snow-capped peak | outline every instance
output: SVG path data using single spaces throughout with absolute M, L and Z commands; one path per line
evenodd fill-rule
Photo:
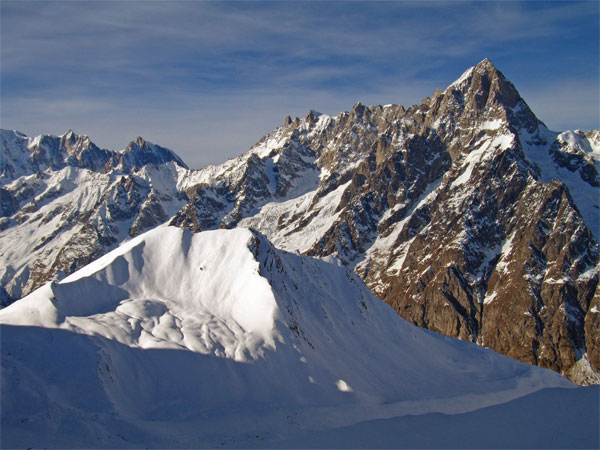
M 476 65 L 469 68 L 463 72 L 459 78 L 449 85 L 449 88 L 459 88 L 465 83 L 470 80 L 475 72 L 481 73 L 492 72 L 498 74 L 504 78 L 503 76 L 488 58 L 485 58 Z
M 171 150 L 167 148 L 159 146 L 147 141 L 139 135 L 128 144 L 126 148 L 121 152 L 124 158 L 123 165 L 131 167 L 141 167 L 147 164 L 162 164 L 173 161 L 181 167 L 188 169 L 188 166 L 184 163 L 182 159 Z
M 184 169 L 188 169 L 187 165 L 172 150 L 150 143 L 139 137 L 129 143 L 126 149 L 120 152 L 101 149 L 94 144 L 87 135 L 77 135 L 71 129 L 59 136 L 41 135 L 31 139 L 22 133 L 15 131 L 2 130 L 1 135 L 2 142 L 0 160 L 0 178 L 4 184 L 24 175 L 30 175 L 42 173 L 48 169 L 58 170 L 68 166 L 83 168 L 98 172 L 102 172 L 113 169 L 118 169 L 127 173 L 135 168 L 139 169 L 147 164 L 164 164 L 172 161 Z

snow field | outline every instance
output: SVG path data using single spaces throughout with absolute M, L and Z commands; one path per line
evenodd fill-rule
M 334 263 L 276 250 L 263 236 L 247 229 L 220 230 L 194 234 L 177 228 L 159 227 L 134 239 L 58 283 L 48 284 L 0 312 L 3 336 L 2 407 L 4 445 L 110 446 L 123 445 L 191 446 L 216 445 L 224 438 L 233 446 L 255 446 L 254 433 L 274 443 L 305 430 L 329 430 L 367 420 L 437 412 L 458 414 L 505 402 L 548 387 L 574 387 L 558 374 L 520 363 L 480 347 L 431 333 L 408 324 L 384 303 L 374 297 L 359 279 Z

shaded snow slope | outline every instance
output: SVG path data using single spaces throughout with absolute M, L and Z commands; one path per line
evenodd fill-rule
M 268 448 L 390 448 L 408 448 L 465 449 L 500 448 L 504 449 L 537 448 L 554 449 L 598 448 L 600 433 L 598 429 L 600 386 L 575 390 L 557 389 L 546 389 L 506 403 L 467 413 L 452 415 L 434 413 L 390 418 L 363 422 L 347 427 L 304 434 L 269 445 Z M 529 420 L 522 420 L 526 413 Z
M 548 387 L 573 387 L 567 380 L 552 372 L 519 363 L 486 349 L 431 333 L 408 324 L 369 292 L 360 280 L 336 264 L 276 250 L 263 236 L 247 229 L 221 230 L 193 234 L 177 228 L 161 227 L 138 237 L 57 283 L 50 283 L 1 311 L 2 335 L 2 446 L 141 447 L 261 446 L 261 440 L 274 443 L 308 430 L 328 430 L 366 420 L 436 412 L 458 414 L 505 402 Z

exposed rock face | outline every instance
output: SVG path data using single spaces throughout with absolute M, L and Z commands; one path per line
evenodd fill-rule
M 392 306 L 400 315 L 419 326 L 483 345 L 523 361 L 556 370 L 581 383 L 600 383 L 600 296 L 598 285 L 600 218 L 600 131 L 553 133 L 538 120 L 514 87 L 487 59 L 464 73 L 455 83 L 408 109 L 398 105 L 368 107 L 358 103 L 350 111 L 331 117 L 310 111 L 304 119 L 286 117 L 284 125 L 262 139 L 250 151 L 219 166 L 190 171 L 175 154 L 137 138 L 123 153 L 108 152 L 76 136 L 40 139 L 65 141 L 56 147 L 46 146 L 45 157 L 22 159 L 13 156 L 36 146 L 19 134 L 3 133 L 3 152 L 19 163 L 2 164 L 3 177 L 0 230 L 3 243 L 35 236 L 34 244 L 4 253 L 6 268 L 1 280 L 8 298 L 16 298 L 49 279 L 70 272 L 126 239 L 163 222 L 196 231 L 242 225 L 258 229 L 280 248 L 318 256 L 333 255 L 361 275 L 373 292 Z M 43 228 L 36 236 L 31 227 Z
M 520 360 L 556 370 L 581 383 L 597 383 L 599 333 L 597 329 L 598 273 L 598 200 L 597 132 L 552 133 L 535 117 L 514 87 L 487 59 L 444 90 L 406 110 L 393 106 L 368 108 L 358 104 L 349 112 L 330 120 L 303 145 L 315 149 L 322 176 L 311 202 L 298 202 L 292 205 L 269 204 L 257 215 L 241 223 L 258 227 L 282 247 L 315 255 L 335 255 L 358 272 L 376 294 L 412 323 L 458 338 L 474 341 Z M 276 227 L 264 219 L 269 216 L 279 218 Z

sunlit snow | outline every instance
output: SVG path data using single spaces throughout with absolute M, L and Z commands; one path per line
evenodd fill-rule
M 367 420 L 397 418 L 413 414 L 463 414 L 489 406 L 501 404 L 544 389 L 574 387 L 557 373 L 522 364 L 478 346 L 433 334 L 408 324 L 342 267 L 325 261 L 278 251 L 265 238 L 246 229 L 222 230 L 194 234 L 177 228 L 160 227 L 134 239 L 58 283 L 49 284 L 2 310 L 2 436 L 4 446 L 196 447 L 215 446 L 248 447 L 276 446 L 295 436 L 300 444 L 314 432 L 327 432 Z

